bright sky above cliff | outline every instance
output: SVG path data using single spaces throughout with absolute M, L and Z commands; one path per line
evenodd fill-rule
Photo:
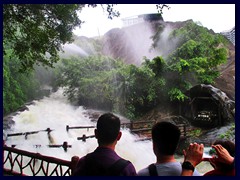
M 201 22 L 201 24 L 209 29 L 213 29 L 217 33 L 231 29 L 235 26 L 235 4 L 168 4 L 170 7 L 170 9 L 165 8 L 163 11 L 163 15 L 164 21 L 173 21 L 171 22 L 180 21 L 184 21 L 189 19 L 193 19 L 193 21 Z M 97 8 L 84 8 L 79 15 L 80 19 L 85 22 L 80 29 L 74 30 L 74 33 L 79 36 L 83 36 L 92 37 L 105 34 L 108 31 L 113 28 L 122 28 L 122 18 L 143 14 L 152 13 L 157 13 L 157 10 L 155 4 L 119 4 L 113 7 L 121 13 L 120 17 L 116 18 L 116 17 L 111 20 L 107 18 L 107 12 L 104 13 L 101 6 L 97 6 Z

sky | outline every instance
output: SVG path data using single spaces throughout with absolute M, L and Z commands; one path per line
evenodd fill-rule
M 203 26 L 213 30 L 216 34 L 223 31 L 229 30 L 235 26 L 235 4 L 168 4 L 170 7 L 170 9 L 165 8 L 163 11 L 163 17 L 164 21 L 169 21 L 174 22 L 179 21 L 183 21 L 191 19 L 195 22 L 200 22 Z M 81 20 L 86 21 L 82 25 L 80 29 L 78 28 L 73 31 L 76 35 L 80 36 L 93 37 L 103 35 L 111 29 L 116 28 L 122 28 L 122 18 L 134 16 L 142 14 L 157 13 L 156 4 L 117 4 L 113 9 L 120 11 L 120 17 L 115 17 L 111 20 L 107 18 L 107 12 L 104 12 L 101 6 L 99 5 L 95 8 L 89 8 L 87 7 L 83 8 L 79 16 Z

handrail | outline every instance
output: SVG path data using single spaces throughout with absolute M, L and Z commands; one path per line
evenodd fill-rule
M 25 137 L 26 140 L 27 138 L 27 136 L 31 134 L 37 134 L 37 133 L 46 131 L 49 135 L 51 131 L 54 131 L 52 129 L 48 128 L 45 130 L 31 131 L 27 132 L 17 133 L 7 134 L 7 137 L 18 136 L 24 135 Z
M 136 121 L 134 122 L 133 120 L 132 122 L 126 123 L 122 123 L 121 126 L 123 126 L 130 125 L 130 127 L 134 127 L 131 125 L 135 124 L 143 124 L 150 123 L 154 123 L 157 121 Z M 91 125 L 87 126 L 74 126 L 70 127 L 69 125 L 66 125 L 66 131 L 69 131 L 69 129 L 85 129 L 96 128 L 96 126 L 89 126 Z
M 34 153 L 10 147 L 9 147 L 5 145 L 3 147 L 3 156 L 4 154 L 3 163 L 4 169 L 3 169 L 5 174 L 14 175 L 28 176 L 30 175 L 34 176 L 38 175 L 51 176 L 71 176 L 72 172 L 72 171 L 76 166 L 79 159 L 79 157 L 75 156 L 72 157 L 70 161 L 60 159 L 53 157 L 42 155 L 39 153 Z
M 141 128 L 139 129 L 133 129 L 130 131 L 135 133 L 136 132 L 148 131 L 151 131 L 152 128 Z
M 86 136 L 84 133 L 82 137 L 77 137 L 77 140 L 81 140 L 85 142 L 86 142 L 86 139 L 90 138 L 94 138 L 96 136 L 94 135 Z
M 67 142 L 64 142 L 61 146 L 60 144 L 58 145 L 53 144 L 47 145 L 46 144 L 47 147 L 52 148 L 56 148 L 63 147 L 64 151 L 67 152 L 67 148 L 72 148 L 72 145 L 68 145 Z M 36 145 L 32 145 L 37 148 L 39 148 L 43 146 L 40 144 L 34 144 Z M 12 144 L 11 147 L 14 148 L 18 145 L 16 144 Z
M 68 125 L 66 126 L 66 130 L 68 133 L 69 129 L 83 129 L 96 128 L 95 126 L 77 126 L 71 127 Z
M 158 121 L 152 120 L 150 121 L 134 121 L 127 123 L 123 123 L 120 125 L 124 127 L 128 126 L 130 127 L 128 127 L 132 133 L 137 133 L 150 131 L 152 127 L 136 127 L 133 125 L 140 125 L 142 124 L 147 125 L 154 124 Z M 92 128 L 96 128 L 96 126 L 76 126 L 70 127 L 68 124 L 66 127 L 67 132 L 70 129 L 81 129 L 88 128 L 86 129 Z M 178 124 L 178 126 L 181 132 L 182 136 L 186 137 L 187 135 L 187 129 L 185 124 Z M 86 141 L 86 139 L 90 138 L 95 137 L 94 135 L 88 136 L 87 137 L 84 133 L 82 137 L 77 137 L 78 140 Z M 185 120 L 185 118 L 181 116 L 166 116 L 168 117 L 164 117 L 161 119 L 176 118 L 183 118 L 181 119 Z

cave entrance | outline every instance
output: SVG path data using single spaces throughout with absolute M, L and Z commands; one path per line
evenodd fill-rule
M 218 103 L 211 97 L 197 97 L 193 98 L 191 102 L 190 102 L 192 118 L 191 119 L 191 123 L 197 126 L 206 127 L 211 127 L 220 126 L 222 125 L 220 111 L 219 103 Z
M 219 127 L 235 121 L 235 102 L 227 97 L 225 93 L 218 89 L 210 85 L 200 84 L 195 86 L 190 89 L 185 93 L 188 98 L 183 102 L 181 103 L 180 108 L 180 115 L 187 119 L 194 125 L 200 127 L 204 127 L 208 128 Z

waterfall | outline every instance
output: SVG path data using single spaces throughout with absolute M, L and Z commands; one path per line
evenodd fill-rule
M 34 105 L 27 106 L 29 110 L 26 110 L 17 114 L 12 118 L 15 122 L 11 129 L 5 130 L 4 134 L 8 134 L 41 130 L 45 130 L 48 128 L 52 129 L 49 140 L 47 131 L 41 131 L 38 133 L 28 135 L 26 140 L 24 136 L 11 136 L 7 138 L 6 143 L 7 146 L 16 145 L 16 148 L 33 152 L 37 152 L 45 155 L 67 160 L 71 160 L 72 155 L 81 157 L 90 152 L 94 151 L 97 146 L 97 140 L 94 138 L 88 138 L 85 143 L 81 140 L 77 140 L 77 137 L 82 137 L 83 134 L 87 135 L 94 135 L 94 129 L 70 129 L 67 133 L 66 129 L 66 125 L 73 126 L 95 126 L 96 122 L 91 121 L 86 109 L 82 107 L 71 106 L 66 97 L 63 96 L 63 91 L 59 90 L 48 97 L 44 97 L 43 99 L 34 102 Z M 116 150 L 117 154 L 126 159 L 130 160 L 134 165 L 137 171 L 145 167 L 151 163 L 155 162 L 155 157 L 152 149 L 152 145 L 151 141 L 134 142 L 139 137 L 130 133 L 129 129 L 123 128 L 122 130 L 122 137 L 116 146 Z M 49 144 L 61 145 L 66 140 L 70 146 L 71 144 L 73 148 L 68 148 L 66 153 L 63 148 L 48 148 Z M 37 147 L 34 145 L 41 145 L 41 147 Z
M 72 156 L 76 156 L 81 157 L 95 150 L 97 146 L 97 140 L 94 138 L 88 138 L 85 143 L 81 140 L 77 140 L 77 137 L 82 137 L 84 133 L 87 136 L 94 135 L 94 129 L 71 129 L 67 132 L 66 128 L 67 124 L 69 127 L 78 126 L 95 126 L 96 122 L 91 121 L 88 111 L 81 106 L 80 107 L 72 106 L 64 95 L 62 89 L 40 100 L 36 100 L 33 104 L 27 106 L 29 109 L 19 113 L 12 118 L 16 122 L 10 129 L 4 130 L 4 134 L 8 134 L 35 131 L 41 131 L 38 133 L 28 135 L 26 140 L 24 136 L 8 136 L 5 142 L 7 146 L 15 145 L 16 148 L 42 154 L 43 155 L 50 156 L 70 161 Z M 115 149 L 118 155 L 132 162 L 137 171 L 148 166 L 150 164 L 157 161 L 152 149 L 152 143 L 150 140 L 146 141 L 136 141 L 139 137 L 136 135 L 130 133 L 129 129 L 122 128 L 122 137 L 118 142 Z M 197 168 L 200 173 L 204 173 L 212 169 L 212 168 L 208 162 L 202 162 Z M 65 140 L 66 142 L 73 147 L 67 149 L 66 153 L 62 147 L 58 148 L 49 148 L 49 145 L 62 145 Z M 175 156 L 178 162 L 183 162 L 183 157 Z M 48 127 L 52 130 L 49 137 L 46 130 Z M 127 122 L 123 117 L 119 116 L 122 121 Z M 41 145 L 40 147 L 35 145 Z

